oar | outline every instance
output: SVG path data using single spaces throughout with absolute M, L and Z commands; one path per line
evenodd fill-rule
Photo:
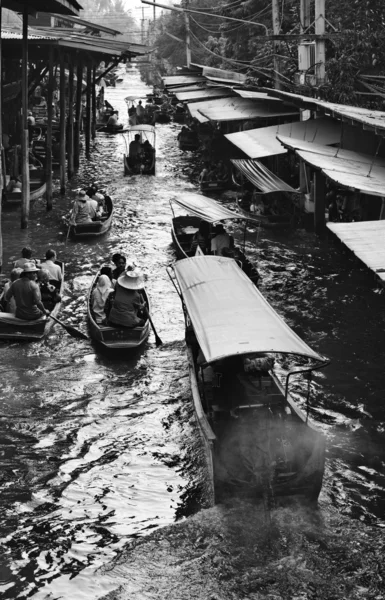
M 88 336 L 87 336 L 79 330 L 71 326 L 64 323 L 55 317 L 51 314 L 47 317 L 52 319 L 59 324 L 73 337 L 78 339 L 89 340 Z
M 148 313 L 148 318 L 152 329 L 155 336 L 156 345 L 157 347 L 163 344 L 163 343 L 156 330 L 152 320 L 149 314 Z

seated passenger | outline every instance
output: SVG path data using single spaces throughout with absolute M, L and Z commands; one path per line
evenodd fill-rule
M 261 196 L 255 193 L 253 193 L 250 206 L 250 212 L 254 214 L 255 215 L 263 215 L 265 212 L 265 206 Z
M 47 270 L 49 274 L 49 279 L 55 280 L 59 282 L 62 281 L 62 271 L 60 266 L 55 263 L 56 259 L 56 252 L 51 248 L 46 251 L 45 258 L 47 259 L 40 264 L 41 268 Z
M 20 278 L 15 280 L 6 293 L 4 301 L 9 302 L 13 296 L 16 303 L 16 308 L 15 317 L 26 320 L 36 320 L 49 313 L 42 303 L 40 290 L 36 280 L 36 274 L 38 270 L 33 262 L 24 265 Z
M 95 216 L 95 212 L 89 204 L 88 202 L 89 198 L 86 194 L 85 190 L 80 190 L 74 204 L 71 215 L 70 222 L 71 225 L 90 223 L 92 222 L 92 217 Z
M 137 162 L 141 160 L 142 145 L 141 144 L 140 138 L 140 134 L 136 134 L 134 140 L 130 142 L 129 149 L 129 160 L 133 163 Z
M 144 277 L 137 269 L 129 271 L 127 271 L 117 279 L 115 290 L 115 295 L 112 303 L 112 307 L 108 317 L 108 324 L 113 326 L 130 328 L 141 327 L 145 324 L 147 313 L 146 305 L 140 292 L 144 286 Z
M 202 220 L 199 225 L 199 229 L 194 235 L 189 254 L 192 256 L 195 256 L 198 246 L 204 255 L 209 253 L 210 245 L 209 237 L 210 231 L 210 224 L 206 221 Z
M 111 266 L 105 265 L 103 266 L 102 266 L 100 271 L 100 275 L 106 275 L 110 280 L 112 287 L 115 287 L 116 281 L 113 276 L 113 271 Z
M 109 118 L 107 122 L 107 127 L 112 127 L 112 128 L 121 126 L 120 125 L 119 120 L 119 115 L 118 111 L 114 110 L 112 114 Z
M 117 253 L 112 256 L 112 261 L 116 266 L 116 268 L 112 271 L 112 275 L 113 279 L 117 280 L 126 270 L 126 261 L 127 263 L 125 256 L 119 253 Z
M 10 280 L 5 285 L 2 294 L 0 298 L 0 303 L 3 310 L 8 313 L 15 315 L 16 309 L 16 304 L 14 296 L 8 302 L 5 300 L 5 296 L 10 287 L 11 287 L 12 283 L 18 279 L 23 270 L 22 268 L 15 268 L 11 270 Z
M 111 280 L 107 274 L 100 274 L 97 283 L 92 292 L 91 297 L 91 304 L 92 310 L 94 314 L 96 323 L 101 324 L 106 318 L 105 307 L 107 300 L 108 296 L 114 291 Z
M 50 277 L 50 272 L 46 269 L 43 268 L 38 271 L 37 276 L 37 282 L 39 286 L 41 295 L 42 301 L 46 308 L 52 310 L 55 304 L 61 301 L 61 297 L 56 287 L 49 283 Z
M 25 264 L 30 262 L 34 262 L 36 266 L 39 266 L 40 262 L 40 260 L 33 258 L 32 257 L 33 252 L 31 248 L 27 246 L 22 249 L 21 255 L 22 253 L 22 258 L 19 259 L 14 262 L 14 267 L 17 268 L 23 268 Z
M 215 237 L 212 238 L 211 243 L 211 252 L 215 255 L 221 256 L 223 248 L 231 248 L 232 244 L 230 235 L 226 232 L 222 224 L 218 224 L 215 229 Z
M 216 173 L 216 179 L 219 181 L 223 181 L 223 182 L 228 180 L 228 173 L 227 168 L 223 161 L 219 161 L 217 166 Z
M 145 162 L 147 167 L 149 167 L 153 164 L 154 149 L 149 140 L 145 140 L 142 147 L 144 162 Z
M 200 184 L 205 181 L 208 181 L 209 167 L 209 163 L 205 163 L 203 168 L 199 176 L 198 180 Z

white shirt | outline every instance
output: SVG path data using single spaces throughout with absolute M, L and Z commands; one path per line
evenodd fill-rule
M 216 235 L 212 240 L 211 243 L 211 251 L 218 255 L 222 256 L 222 252 L 223 248 L 230 248 L 230 236 L 226 233 Z
M 55 279 L 53 280 L 61 281 L 62 279 L 62 272 L 60 266 L 55 264 L 52 260 L 47 260 L 43 262 L 40 264 L 41 268 L 47 270 L 50 274 L 50 279 Z

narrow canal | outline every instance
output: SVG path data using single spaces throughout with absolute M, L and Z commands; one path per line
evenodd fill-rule
M 124 137 L 98 134 L 90 161 L 83 161 L 64 198 L 57 195 L 52 213 L 47 213 L 42 200 L 32 206 L 29 230 L 19 230 L 19 212 L 3 212 L 5 272 L 25 244 L 31 245 L 38 257 L 51 245 L 66 264 L 66 289 L 61 318 L 86 331 L 86 294 L 96 268 L 118 250 L 133 258 L 145 273 L 153 310 L 153 319 L 164 344 L 156 349 L 153 337 L 135 354 L 105 353 L 90 342 L 72 339 L 57 325 L 48 340 L 37 343 L 1 343 L 0 348 L 1 391 L 0 396 L 0 591 L 3 598 L 68 599 L 94 599 L 106 592 L 96 569 L 110 561 L 126 543 L 206 507 L 206 469 L 190 398 L 183 338 L 184 330 L 180 303 L 164 268 L 175 259 L 170 236 L 170 197 L 197 188 L 190 176 L 195 167 L 193 155 L 181 153 L 176 145 L 177 124 L 157 126 L 157 176 L 123 178 Z M 262 274 L 261 290 L 277 310 L 309 345 L 332 360 L 330 367 L 316 376 L 312 391 L 313 407 L 310 414 L 326 434 L 328 442 L 326 473 L 319 505 L 324 512 L 335 508 L 348 516 L 385 527 L 385 462 L 384 299 L 367 271 L 332 240 L 319 240 L 303 230 L 278 234 L 249 228 L 247 248 Z M 85 243 L 65 242 L 66 230 L 62 220 L 77 189 L 97 179 L 116 201 L 115 221 L 111 230 L 103 239 Z M 124 99 L 128 94 L 143 98 L 149 90 L 140 80 L 137 71 L 131 70 L 119 87 L 107 89 L 107 98 L 120 112 L 121 119 L 127 119 Z M 299 387 L 296 396 L 301 405 L 304 399 Z

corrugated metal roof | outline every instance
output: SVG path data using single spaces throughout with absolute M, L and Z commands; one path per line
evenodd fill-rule
M 290 123 L 249 130 L 225 135 L 227 139 L 241 150 L 248 156 L 253 159 L 283 154 L 287 153 L 287 149 L 276 139 L 278 134 L 301 140 L 311 141 L 325 145 L 339 143 L 341 135 L 341 123 L 335 120 L 326 118 L 304 121 L 297 121 Z
M 81 18 L 68 15 L 61 15 L 57 13 L 48 13 L 57 18 L 65 21 L 71 23 L 87 27 L 95 31 L 101 31 L 112 35 L 116 35 L 121 34 L 121 32 L 104 26 L 100 24 L 90 22 Z
M 332 148 L 329 146 L 324 146 L 278 135 L 278 140 L 287 147 L 295 151 L 301 159 L 315 168 L 320 170 L 328 177 L 340 185 L 347 188 L 371 195 L 383 197 L 385 188 L 385 159 L 338 148 Z
M 248 98 L 266 100 L 268 97 L 269 101 L 280 101 L 280 99 L 271 97 L 265 92 L 251 91 L 253 90 L 237 89 L 233 88 L 233 91 L 240 96 L 244 98 Z
M 46 12 L 53 11 L 62 14 L 77 15 L 82 8 L 82 6 L 75 0 L 3 0 L 2 3 L 3 8 L 7 8 L 16 12 L 22 12 L 25 5 L 27 5 L 30 12 Z
M 166 87 L 170 85 L 175 85 L 173 86 L 181 85 L 185 85 L 191 83 L 196 83 L 205 81 L 205 77 L 190 75 L 192 76 L 186 75 L 181 76 L 176 75 L 174 76 L 169 76 L 162 78 L 163 82 Z
M 385 220 L 380 220 L 376 221 L 367 221 L 347 223 L 327 223 L 327 227 L 363 262 L 379 277 L 383 284 L 385 284 Z
M 298 355 L 307 357 L 314 360 L 324 362 L 325 359 L 315 352 L 284 322 L 233 259 L 211 256 L 200 256 L 177 261 L 173 267 L 185 305 L 200 347 L 207 362 L 211 362 L 232 356 L 267 352 Z
M 246 75 L 239 73 L 227 70 L 204 66 L 203 68 L 202 75 L 212 80 L 221 81 L 225 81 L 233 83 L 245 83 L 247 79 Z
M 381 134 L 385 133 L 385 112 L 347 105 L 332 103 L 321 100 L 287 92 L 283 92 L 279 90 L 266 90 L 269 94 L 290 100 L 305 106 L 314 106 L 321 110 L 326 114 L 341 119 L 347 119 L 353 122 L 358 123 Z
M 180 92 L 175 91 L 176 98 L 181 102 L 192 102 L 202 100 L 205 98 L 222 98 L 232 96 L 234 95 L 231 89 L 227 88 L 219 88 L 203 88 L 199 90 L 192 91 Z
M 187 108 L 192 118 L 197 120 L 201 123 L 210 121 L 209 119 L 199 112 L 201 109 L 215 107 L 224 107 L 228 105 L 233 103 L 236 98 L 232 97 L 227 98 L 222 98 L 218 99 L 208 100 L 197 102 L 187 104 Z
M 281 107 L 272 106 L 267 103 L 264 105 L 245 98 L 232 98 L 235 104 L 224 107 L 202 108 L 199 112 L 212 121 L 230 121 L 254 119 L 264 119 L 275 118 L 283 116 L 295 116 L 299 114 L 297 109 L 286 107 L 282 105 Z

